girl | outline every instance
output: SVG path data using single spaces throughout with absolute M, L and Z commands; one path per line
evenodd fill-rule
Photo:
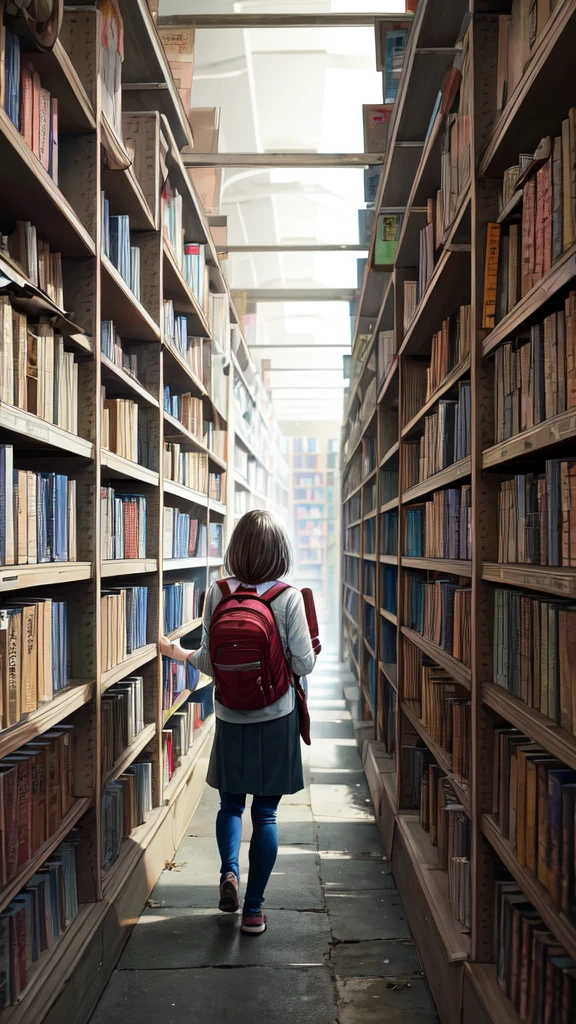
M 262 909 L 265 889 L 276 860 L 278 848 L 276 813 L 282 795 L 296 793 L 304 787 L 298 717 L 294 689 L 291 685 L 287 692 L 274 703 L 257 710 L 233 711 L 215 699 L 216 729 L 207 778 L 209 785 L 219 790 L 221 803 L 216 822 L 216 835 L 221 859 L 220 910 L 233 913 L 239 908 L 239 855 L 246 794 L 254 795 L 251 810 L 253 830 L 249 851 L 249 872 L 243 910 L 242 932 L 258 935 L 266 930 L 266 919 Z M 232 592 L 240 586 L 255 588 L 259 597 L 290 572 L 292 559 L 288 538 L 281 524 L 267 511 L 255 510 L 245 514 L 236 525 L 225 558 L 225 567 L 231 578 L 227 581 Z M 274 598 L 271 604 L 286 659 L 296 675 L 304 676 L 312 670 L 315 662 L 302 596 L 298 590 L 289 588 Z M 210 620 L 222 596 L 220 589 L 215 582 L 206 593 L 201 646 L 196 652 L 185 651 L 179 643 L 171 643 L 165 638 L 160 645 L 162 655 L 184 661 L 188 660 L 204 674 L 213 675 L 209 654 Z

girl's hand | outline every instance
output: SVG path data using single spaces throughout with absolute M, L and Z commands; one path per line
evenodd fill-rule
M 164 656 L 175 660 L 184 662 L 187 661 L 188 657 L 192 652 L 183 648 L 178 641 L 172 642 L 166 637 L 162 637 L 159 644 L 160 653 Z

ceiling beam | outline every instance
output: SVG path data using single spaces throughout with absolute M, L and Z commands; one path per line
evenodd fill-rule
M 232 245 L 228 244 L 216 247 L 218 252 L 237 253 L 263 253 L 336 252 L 369 252 L 369 246 L 355 243 L 327 244 L 317 243 L 300 244 L 242 245 Z
M 265 169 L 278 167 L 285 168 L 361 168 L 373 165 L 383 165 L 385 154 L 379 153 L 318 153 L 314 152 L 234 153 L 202 153 L 187 149 L 182 154 L 183 164 L 188 167 L 233 168 L 261 168 Z
M 412 21 L 413 14 L 402 11 L 397 13 L 341 13 L 335 12 L 311 14 L 301 13 L 261 13 L 189 14 L 160 16 L 157 23 L 161 27 L 193 27 L 197 29 L 226 28 L 270 28 L 297 27 L 301 28 L 330 27 L 373 27 L 376 19 L 380 22 Z
M 314 302 L 333 301 L 352 302 L 356 300 L 358 294 L 357 289 L 303 288 L 254 288 L 245 290 L 234 289 L 232 293 L 233 300 L 238 293 L 246 302 Z

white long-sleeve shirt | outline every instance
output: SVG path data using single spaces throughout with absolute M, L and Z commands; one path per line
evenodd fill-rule
M 316 658 L 311 642 L 302 595 L 298 589 L 289 588 L 275 598 L 271 606 L 278 628 L 283 649 L 289 663 L 295 674 L 302 677 L 312 671 Z M 242 724 L 263 722 L 290 714 L 296 702 L 292 685 L 284 696 L 272 704 L 260 709 L 237 711 L 227 708 L 216 699 L 215 704 L 216 717 L 225 721 Z M 211 617 L 223 596 L 217 583 L 213 583 L 207 592 L 204 610 L 201 647 L 189 657 L 190 662 L 204 674 L 214 676 L 209 653 L 209 634 Z M 271 581 L 257 586 L 257 594 L 261 596 L 279 581 Z M 227 581 L 232 592 L 240 586 L 239 581 L 232 578 Z

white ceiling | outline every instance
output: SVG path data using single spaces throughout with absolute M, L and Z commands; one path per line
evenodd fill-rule
M 362 103 L 382 101 L 382 78 L 374 69 L 374 34 L 371 28 L 281 29 L 217 29 L 196 31 L 192 106 L 221 106 L 219 149 L 223 152 L 362 152 Z M 354 169 L 229 169 L 224 172 L 221 212 L 227 214 L 229 244 L 357 243 L 358 239 L 358 209 L 364 206 L 363 171 Z M 278 419 L 342 419 L 342 356 L 350 342 L 350 312 L 348 302 L 262 303 L 258 303 L 255 357 L 272 360 L 270 380 Z M 355 288 L 359 253 L 231 253 L 224 267 L 232 288 Z M 160 0 L 160 14 L 211 13 L 389 12 L 404 6 L 402 0 L 329 0 L 315 3 L 214 0 Z

